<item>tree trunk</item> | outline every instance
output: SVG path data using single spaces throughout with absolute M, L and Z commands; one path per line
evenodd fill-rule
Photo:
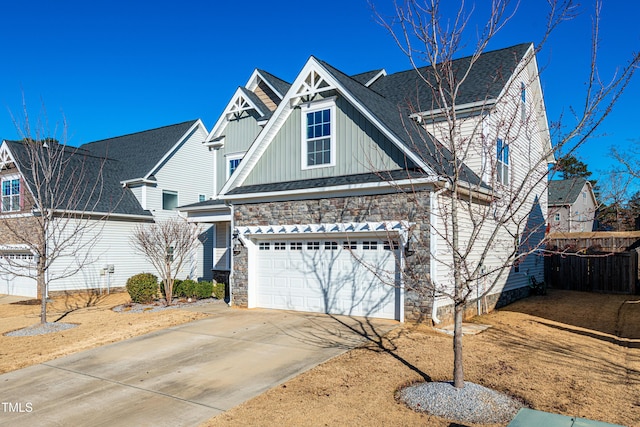
M 41 311 L 40 320 L 42 324 L 47 323 L 47 316 L 46 312 L 47 304 L 46 300 L 47 298 L 47 289 L 45 281 L 45 273 L 44 269 L 45 261 L 43 257 L 39 257 L 37 264 L 37 291 L 41 299 Z
M 459 388 L 464 388 L 463 350 L 462 331 L 462 326 L 464 307 L 464 303 L 457 301 L 454 305 L 454 337 L 453 341 L 454 359 L 454 367 L 453 371 L 454 387 Z

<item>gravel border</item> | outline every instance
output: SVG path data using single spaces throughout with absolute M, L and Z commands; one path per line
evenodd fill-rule
M 39 324 L 16 330 L 5 333 L 4 336 L 17 337 L 21 337 L 34 336 L 58 332 L 76 327 L 78 324 L 66 323 L 62 323 L 48 322 L 43 324 Z
M 504 394 L 470 382 L 465 382 L 464 388 L 459 389 L 454 387 L 452 382 L 426 382 L 406 387 L 398 392 L 398 399 L 416 411 L 424 412 L 444 418 L 467 423 L 478 423 L 482 424 L 497 423 L 505 423 L 511 421 L 516 415 L 520 408 L 525 407 L 521 402 Z
M 170 306 L 166 306 L 163 300 L 157 301 L 153 303 L 145 304 L 131 303 L 119 305 L 112 308 L 113 312 L 124 313 L 132 313 L 155 312 L 171 309 L 192 307 L 205 305 L 219 300 L 215 298 L 207 298 L 191 301 L 193 302 L 174 300 Z

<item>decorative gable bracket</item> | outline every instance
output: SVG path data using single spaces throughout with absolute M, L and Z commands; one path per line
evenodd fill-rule
M 307 101 L 311 99 L 311 97 L 319 93 L 334 89 L 336 88 L 331 84 L 315 70 L 310 70 L 310 71 L 305 78 L 296 91 L 294 98 L 291 99 L 291 104 L 294 105 L 298 104 L 300 100 Z
M 0 148 L 0 170 L 6 170 L 11 169 L 15 167 L 15 162 L 13 158 L 6 145 L 7 144 L 3 144 Z

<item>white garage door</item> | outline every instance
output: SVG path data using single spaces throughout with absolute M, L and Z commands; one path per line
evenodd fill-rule
M 35 279 L 7 273 L 10 271 L 25 274 L 32 274 L 34 271 L 34 259 L 32 253 L 15 252 L 4 252 L 0 254 L 0 261 L 3 265 L 0 268 L 0 294 L 4 294 L 29 297 L 37 297 L 37 285 Z M 16 265 L 9 267 L 7 260 Z
M 397 266 L 399 252 L 397 243 L 367 238 L 355 240 L 302 240 L 258 241 L 257 284 L 257 307 L 394 319 L 400 318 L 400 299 L 399 278 Z

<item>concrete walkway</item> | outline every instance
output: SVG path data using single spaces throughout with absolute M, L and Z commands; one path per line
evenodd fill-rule
M 195 426 L 363 342 L 369 337 L 374 339 L 396 326 L 397 322 L 279 311 L 230 309 L 220 302 L 193 309 L 210 313 L 212 317 L 68 356 L 0 376 L 0 425 L 31 426 Z

